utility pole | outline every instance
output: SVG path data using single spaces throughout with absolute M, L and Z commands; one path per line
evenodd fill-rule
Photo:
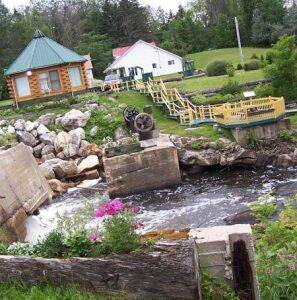
M 244 62 L 244 57 L 242 49 L 241 40 L 240 34 L 239 25 L 237 17 L 235 17 L 235 21 L 236 29 L 238 44 L 240 55 L 240 59 L 242 65 Z

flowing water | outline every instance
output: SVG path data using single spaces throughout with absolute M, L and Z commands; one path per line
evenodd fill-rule
M 193 180 L 185 182 L 178 186 L 173 188 L 144 193 L 123 198 L 124 201 L 137 201 L 141 208 L 141 212 L 139 216 L 140 221 L 144 224 L 142 231 L 149 231 L 157 229 L 172 228 L 178 229 L 190 227 L 190 228 L 223 225 L 225 217 L 242 211 L 246 209 L 248 203 L 257 200 L 258 197 L 264 195 L 273 190 L 277 197 L 278 201 L 282 201 L 284 197 L 297 192 L 297 169 L 282 170 L 271 168 L 267 168 L 262 170 L 238 170 L 209 172 L 204 174 Z M 40 208 L 39 215 L 29 217 L 27 221 L 27 231 L 28 229 L 27 241 L 35 242 L 38 238 L 56 227 L 57 213 L 70 215 L 82 206 L 82 200 L 84 197 L 97 204 L 98 200 L 95 190 L 84 190 L 66 194 L 54 200 L 50 205 Z M 106 193 L 106 185 L 102 183 L 96 186 L 100 193 Z

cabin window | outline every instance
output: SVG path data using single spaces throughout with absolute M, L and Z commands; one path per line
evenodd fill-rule
M 157 64 L 155 63 L 153 63 L 152 66 L 154 69 L 157 68 Z
M 57 91 L 61 90 L 61 85 L 58 71 L 54 70 L 55 71 L 44 72 L 39 74 L 39 80 L 41 92 L 44 94 L 44 93 L 48 93 L 52 91 Z
M 80 72 L 80 68 L 78 67 L 72 67 L 68 69 L 71 85 L 71 86 L 75 88 L 76 87 L 80 87 L 82 84 L 81 76 Z
M 168 63 L 168 65 L 174 65 L 175 63 L 175 61 L 173 60 L 169 60 Z
M 26 76 L 22 76 L 24 77 L 19 77 L 15 79 L 15 84 L 18 96 L 20 97 L 24 97 L 32 95 L 31 94 L 31 92 L 28 77 Z

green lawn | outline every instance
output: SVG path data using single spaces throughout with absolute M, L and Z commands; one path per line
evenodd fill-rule
M 191 54 L 188 55 L 187 58 L 195 61 L 195 65 L 197 69 L 198 68 L 205 69 L 208 64 L 214 61 L 219 60 L 226 60 L 226 61 L 231 63 L 235 66 L 240 63 L 239 51 L 238 48 L 227 48 L 225 49 L 221 49 L 205 51 Z M 249 61 L 254 53 L 258 55 L 259 59 L 261 55 L 266 53 L 268 49 L 266 48 L 260 48 L 245 47 L 243 50 L 245 58 L 245 61 Z
M 181 136 L 196 137 L 205 136 L 203 137 L 208 137 L 213 140 L 217 140 L 218 138 L 222 137 L 222 134 L 214 130 L 211 125 L 204 125 L 196 129 L 186 130 L 186 127 L 180 125 L 178 120 L 174 120 L 166 118 L 164 113 L 160 107 L 153 105 L 153 115 L 157 123 L 157 127 L 163 132 L 168 134 L 172 134 Z M 152 105 L 153 103 L 149 97 L 149 96 L 137 93 L 138 92 L 123 92 L 118 95 L 117 101 L 121 104 L 125 104 L 129 106 L 134 106 L 141 110 L 148 105 Z
M 257 80 L 264 79 L 264 75 L 262 70 L 257 70 L 255 71 L 251 71 L 247 72 L 243 71 L 237 71 L 234 77 L 231 78 L 226 75 L 223 76 L 205 77 L 194 78 L 182 81 L 166 83 L 167 87 L 172 88 L 177 88 L 183 91 L 187 92 L 191 92 L 202 91 L 209 88 L 216 88 L 221 87 L 231 79 L 240 83 L 245 83 L 251 81 Z
M 13 101 L 11 100 L 0 100 L 0 108 L 4 106 L 8 106 L 13 104 Z

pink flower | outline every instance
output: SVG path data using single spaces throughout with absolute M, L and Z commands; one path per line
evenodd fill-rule
M 110 200 L 110 201 L 104 204 L 97 210 L 95 214 L 97 218 L 100 218 L 106 216 L 113 216 L 122 211 L 123 211 L 124 207 L 124 206 L 123 202 L 119 199 L 113 199 L 115 200 Z
M 88 237 L 88 240 L 95 242 L 100 241 L 101 239 L 100 235 L 98 233 L 94 232 L 92 233 L 90 233 Z
M 131 209 L 130 209 L 133 214 L 136 214 L 140 212 L 140 207 L 138 206 L 132 206 Z

